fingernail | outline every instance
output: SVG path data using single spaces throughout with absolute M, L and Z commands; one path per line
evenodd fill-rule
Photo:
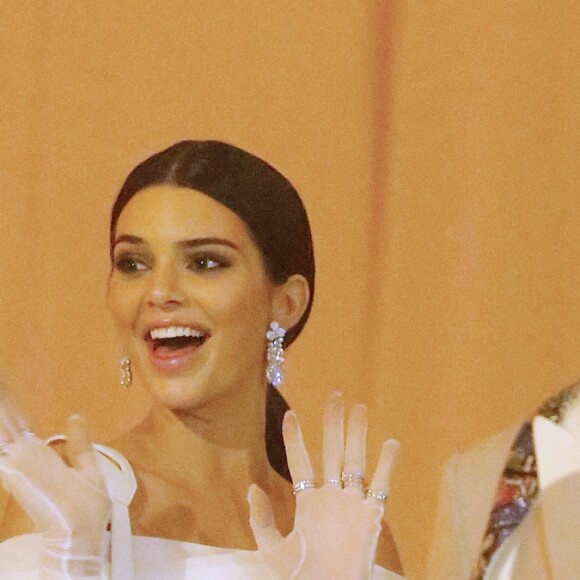
M 252 483 L 249 487 L 248 489 L 247 496 L 246 498 L 249 503 L 251 502 L 251 498 L 254 494 L 255 492 L 255 488 L 257 487 L 255 483 Z
M 87 421 L 86 420 L 82 415 L 78 414 L 72 414 L 69 416 L 69 420 L 83 421 Z

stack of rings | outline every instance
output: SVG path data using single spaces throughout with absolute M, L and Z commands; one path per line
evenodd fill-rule
M 342 483 L 344 488 L 353 487 L 363 489 L 365 489 L 365 484 L 363 476 L 360 472 L 351 473 L 343 472 L 341 478 Z

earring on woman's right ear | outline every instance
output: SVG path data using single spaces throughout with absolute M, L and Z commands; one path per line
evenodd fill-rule
M 120 358 L 120 386 L 127 388 L 131 386 L 133 377 L 132 378 L 131 362 L 128 356 L 125 355 Z
M 284 361 L 284 352 L 282 344 L 286 331 L 277 321 L 272 321 L 266 335 L 268 341 L 267 356 L 267 362 L 266 377 L 269 383 L 276 387 L 280 387 L 285 379 L 281 368 Z

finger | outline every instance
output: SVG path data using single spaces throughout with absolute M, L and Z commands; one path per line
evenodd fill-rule
M 260 551 L 271 551 L 275 545 L 284 539 L 276 527 L 275 520 L 271 503 L 268 497 L 262 489 L 255 484 L 252 484 L 249 489 L 247 498 L 249 503 L 250 513 L 250 526 L 254 535 L 257 544 Z
M 287 411 L 284 417 L 283 424 L 283 434 L 289 468 L 293 483 L 295 484 L 301 481 L 309 481 L 313 480 L 313 470 L 308 453 L 305 446 L 301 429 L 296 414 L 292 411 Z
M 88 423 L 85 418 L 79 415 L 71 415 L 67 421 L 67 436 L 65 450 L 65 455 L 69 464 L 84 474 L 87 479 L 93 483 L 99 483 L 101 478 L 100 471 L 98 467 L 94 450 L 91 442 Z
M 384 442 L 381 451 L 374 476 L 369 488 L 369 492 L 374 493 L 374 498 L 372 495 L 367 499 L 374 501 L 379 501 L 382 494 L 388 495 L 390 488 L 389 484 L 393 469 L 397 459 L 400 447 L 400 443 L 393 439 Z
M 365 471 L 366 449 L 367 419 L 367 411 L 364 405 L 359 404 L 354 406 L 349 414 L 346 443 L 343 473 L 353 477 L 362 477 Z M 364 485 L 361 482 L 354 485 L 349 485 L 345 480 L 345 489 L 362 494 Z
M 269 567 L 277 573 L 276 577 L 285 578 L 297 578 L 298 568 L 302 565 L 305 548 L 302 534 L 294 530 L 285 539 L 280 533 L 276 527 L 271 503 L 267 495 L 257 485 L 253 484 L 249 487 L 248 498 L 250 509 L 250 525 L 253 532 L 260 555 Z
M 66 429 L 66 441 L 65 454 L 68 461 L 72 466 L 77 466 L 80 458 L 88 451 L 92 451 L 87 421 L 81 415 L 72 415 L 68 417 Z
M 324 419 L 323 442 L 323 471 L 324 483 L 332 485 L 341 485 L 340 480 L 341 472 L 343 461 L 344 445 L 343 424 L 343 403 L 342 396 L 339 392 L 331 394 L 326 407 Z
M 8 442 L 13 441 L 15 437 L 29 430 L 24 416 L 15 406 L 3 392 L 0 396 L 0 442 Z

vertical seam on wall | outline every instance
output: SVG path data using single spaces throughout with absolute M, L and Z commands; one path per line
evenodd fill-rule
M 372 391 L 382 386 L 377 375 L 382 326 L 381 308 L 383 288 L 385 283 L 387 244 L 386 226 L 388 206 L 386 194 L 387 174 L 387 161 L 386 146 L 389 127 L 389 111 L 392 100 L 390 81 L 391 47 L 392 37 L 389 33 L 393 23 L 395 10 L 394 3 L 386 3 L 382 0 L 375 0 L 370 7 L 370 30 L 373 35 L 371 61 L 369 69 L 372 76 L 372 90 L 369 169 L 370 173 L 370 191 L 367 221 L 367 232 L 368 262 L 365 298 L 362 302 L 361 332 L 364 355 L 367 359 L 364 369 L 363 383 Z

